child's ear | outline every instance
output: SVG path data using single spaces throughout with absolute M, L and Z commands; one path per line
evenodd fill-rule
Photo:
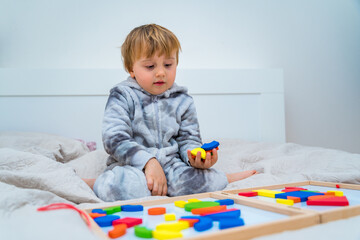
M 131 71 L 129 72 L 131 77 L 135 79 L 135 75 L 133 71 Z

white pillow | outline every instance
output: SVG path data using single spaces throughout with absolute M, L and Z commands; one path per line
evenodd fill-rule
M 96 178 L 101 174 L 103 173 L 107 166 L 106 164 L 108 156 L 110 156 L 103 150 L 96 150 L 74 160 L 70 161 L 65 164 L 73 168 L 78 176 L 82 178 Z
M 51 134 L 36 132 L 0 132 L 0 148 L 10 148 L 15 149 L 20 151 L 29 152 L 36 154 L 45 156 L 60 162 L 64 163 L 79 157 L 89 152 L 90 152 L 89 148 L 83 143 L 78 140 L 60 136 Z

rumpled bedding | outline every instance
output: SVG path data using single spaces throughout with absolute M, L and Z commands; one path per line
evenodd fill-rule
M 53 203 L 70 203 L 80 208 L 84 208 L 110 205 L 115 204 L 102 202 L 93 192 L 81 178 L 96 178 L 105 168 L 107 154 L 102 150 L 91 151 L 81 142 L 71 139 L 45 134 L 32 133 L 20 134 L 14 137 L 14 133 L 0 133 L 0 231 L 5 239 L 49 239 L 49 233 L 52 239 L 91 239 L 96 237 L 90 233 L 77 212 L 70 210 L 56 210 L 48 212 L 36 212 L 38 207 Z M 276 144 L 244 141 L 237 139 L 220 139 L 219 159 L 214 167 L 227 173 L 256 169 L 259 173 L 249 178 L 229 184 L 225 190 L 246 188 L 307 180 L 311 180 L 360 184 L 360 154 L 354 154 L 338 150 L 304 146 L 292 143 Z M 143 200 L 164 198 L 166 197 L 149 197 L 133 200 L 137 202 Z M 33 227 L 22 228 L 18 231 L 19 223 L 29 224 Z M 69 232 L 73 231 L 76 238 L 69 237 Z M 34 141 L 30 143 L 26 142 L 37 138 L 44 141 Z M 59 226 L 54 228 L 54 224 Z

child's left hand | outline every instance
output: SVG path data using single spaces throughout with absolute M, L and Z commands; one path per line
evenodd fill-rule
M 217 150 L 213 148 L 212 153 L 212 154 L 209 152 L 206 153 L 206 159 L 201 159 L 201 154 L 199 151 L 196 156 L 197 157 L 192 156 L 191 151 L 192 150 L 187 150 L 189 161 L 192 167 L 203 169 L 207 169 L 211 167 L 217 162 L 218 158 Z

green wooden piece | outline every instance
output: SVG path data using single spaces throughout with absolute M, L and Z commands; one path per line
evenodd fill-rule
M 135 231 L 135 235 L 138 237 L 143 238 L 151 238 L 153 237 L 152 232 L 153 231 L 146 228 L 147 227 L 139 226 L 135 226 L 134 231 Z
M 106 210 L 107 215 L 108 215 L 118 212 L 122 211 L 121 210 L 121 206 L 113 206 L 115 207 L 111 207 L 103 209 L 105 212 Z
M 189 212 L 193 209 L 202 208 L 206 207 L 219 206 L 220 204 L 219 202 L 207 201 L 202 201 L 198 202 L 193 202 L 185 204 L 184 209 L 185 207 L 185 210 Z

